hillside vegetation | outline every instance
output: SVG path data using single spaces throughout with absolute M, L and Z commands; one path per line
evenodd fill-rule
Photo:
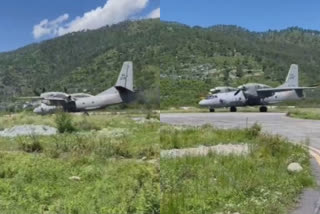
M 115 83 L 123 61 L 130 60 L 134 61 L 135 88 L 139 90 L 138 105 L 145 105 L 150 108 L 159 106 L 161 99 L 161 108 L 167 108 L 173 106 L 196 105 L 201 97 L 205 96 L 210 88 L 223 85 L 235 86 L 249 82 L 261 82 L 275 87 L 284 81 L 290 65 L 294 63 L 299 64 L 301 85 L 309 85 L 318 84 L 320 79 L 320 32 L 301 29 L 294 27 L 279 31 L 254 32 L 235 26 L 226 26 L 222 25 L 205 28 L 188 26 L 177 23 L 165 22 L 158 19 L 128 21 L 96 30 L 73 33 L 37 44 L 30 45 L 12 52 L 0 53 L 0 95 L 1 107 L 14 97 L 34 95 L 34 90 L 41 91 L 42 88 L 55 91 L 81 92 L 98 93 L 111 86 Z M 316 97 L 320 92 L 312 92 L 311 96 Z M 308 103 L 320 103 L 311 99 Z
M 128 21 L 115 25 L 107 26 L 97 30 L 73 33 L 37 44 L 30 45 L 12 52 L 4 53 L 0 53 L 0 102 L 4 103 L 18 96 L 33 96 L 35 89 L 39 91 L 44 88 L 48 91 L 64 91 L 65 87 L 69 92 L 86 92 L 94 94 L 98 93 L 110 87 L 115 83 L 121 68 L 123 61 L 131 60 L 134 64 L 134 68 L 135 88 L 140 91 L 140 97 L 138 101 L 141 104 L 148 104 L 148 107 L 157 107 L 159 104 L 159 79 L 160 73 L 158 57 L 160 49 L 159 33 L 161 26 L 159 19 L 150 19 L 152 20 L 132 21 Z
M 278 86 L 285 80 L 290 64 L 299 64 L 300 72 L 300 85 L 309 85 L 318 84 L 320 79 L 320 32 L 305 30 L 294 27 L 279 31 L 270 31 L 258 33 L 249 31 L 245 29 L 235 26 L 225 26 L 223 25 L 206 28 L 198 27 L 192 27 L 176 23 L 163 22 L 161 30 L 161 49 L 160 54 L 161 70 L 161 108 L 166 108 L 170 106 L 196 105 L 201 97 L 205 96 L 210 88 L 223 85 L 237 86 L 244 83 L 251 82 L 259 82 L 268 84 L 272 86 Z M 310 96 L 319 95 L 315 91 Z

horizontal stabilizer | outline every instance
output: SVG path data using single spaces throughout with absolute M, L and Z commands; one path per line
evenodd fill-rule
M 273 88 L 259 89 L 257 90 L 257 94 L 260 96 L 265 97 L 270 96 L 274 93 L 277 92 L 281 92 L 297 90 L 313 89 L 316 87 L 282 87 L 278 88 Z

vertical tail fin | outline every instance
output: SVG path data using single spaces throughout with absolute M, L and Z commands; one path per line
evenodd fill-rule
M 124 62 L 122 68 L 115 86 L 117 88 L 124 88 L 130 91 L 133 91 L 133 63 L 130 61 L 126 61 L 128 62 Z
M 289 72 L 286 79 L 285 83 L 282 85 L 280 86 L 283 87 L 299 87 L 299 85 L 298 78 L 299 80 L 298 71 L 298 65 L 294 64 L 293 63 L 290 67 Z

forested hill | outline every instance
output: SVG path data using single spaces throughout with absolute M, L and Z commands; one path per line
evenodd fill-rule
M 230 26 L 220 25 L 207 28 L 195 27 L 191 27 L 177 23 L 172 23 L 166 22 L 162 23 L 161 34 L 161 44 L 160 59 L 162 67 L 161 74 L 161 107 L 166 108 L 170 106 L 196 105 L 201 96 L 205 96 L 210 88 L 217 86 L 226 85 L 236 86 L 243 83 L 250 82 L 259 82 L 268 84 L 272 86 L 276 86 L 284 81 L 291 63 L 299 64 L 300 76 L 300 85 L 307 85 L 320 84 L 320 32 L 307 30 L 295 27 L 279 31 L 255 32 L 251 32 L 245 29 L 235 26 Z
M 160 90 L 161 107 L 166 108 L 170 106 L 196 105 L 201 96 L 205 96 L 208 90 L 216 86 L 225 85 L 235 86 L 247 82 L 261 82 L 276 86 L 283 82 L 291 63 L 299 64 L 301 85 L 311 85 L 320 83 L 320 32 L 305 30 L 298 28 L 290 28 L 280 31 L 271 31 L 259 33 L 250 31 L 236 26 L 216 26 L 208 28 L 191 27 L 177 23 L 162 22 L 158 19 L 152 20 L 129 21 L 96 30 L 73 33 L 37 44 L 30 45 L 12 52 L 0 53 L 0 104 L 9 103 L 12 97 L 27 96 L 33 96 L 35 89 L 39 91 L 44 88 L 48 91 L 62 91 L 66 88 L 70 93 L 83 91 L 94 94 L 98 93 L 111 86 L 115 83 L 123 61 L 131 60 L 134 62 L 135 88 L 141 92 L 139 103 L 154 107 L 159 105 L 159 84 Z
M 30 45 L 12 52 L 4 53 L 0 53 L 0 101 L 3 105 L 11 100 L 12 97 L 23 96 L 34 96 L 34 90 L 39 90 L 44 87 L 47 91 L 62 91 L 66 88 L 69 93 L 74 92 L 86 92 L 94 94 L 98 93 L 110 87 L 115 83 L 123 62 L 129 60 L 134 61 L 134 66 L 135 88 L 142 93 L 144 98 L 139 100 L 140 104 L 146 103 L 154 106 L 159 105 L 159 80 L 160 70 L 158 57 L 160 53 L 160 42 L 159 33 L 162 25 L 159 19 L 149 19 L 151 20 L 129 21 L 96 30 L 73 33 L 37 44 Z

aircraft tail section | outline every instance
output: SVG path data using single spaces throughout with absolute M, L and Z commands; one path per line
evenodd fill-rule
M 125 89 L 130 91 L 133 92 L 133 63 L 130 61 L 126 61 L 128 62 L 124 62 L 120 73 L 117 81 L 115 87 L 116 88 L 122 90 L 120 89 Z
M 135 92 L 133 90 L 133 63 L 130 61 L 126 61 L 128 62 L 124 62 L 120 73 L 116 83 L 114 86 L 98 94 L 97 95 L 97 96 L 109 94 L 116 94 L 120 93 L 120 95 L 127 94 L 131 92 Z
M 293 63 L 290 67 L 289 72 L 286 79 L 285 83 L 279 87 L 299 87 L 299 83 L 298 81 L 299 77 L 298 72 L 298 65 L 294 64 Z

